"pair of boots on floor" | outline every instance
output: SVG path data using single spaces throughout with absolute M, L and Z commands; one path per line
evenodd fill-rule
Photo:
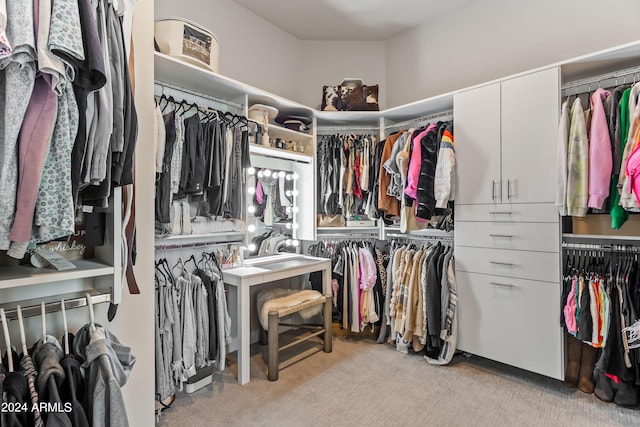
M 568 360 L 564 382 L 567 387 L 578 387 L 579 390 L 589 394 L 593 393 L 595 388 L 594 375 L 594 370 L 599 354 L 599 349 L 592 346 L 567 333 L 567 352 Z

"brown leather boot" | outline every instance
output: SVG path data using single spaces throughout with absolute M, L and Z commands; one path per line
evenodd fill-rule
M 582 342 L 567 332 L 566 336 L 567 338 L 567 362 L 564 385 L 568 387 L 577 387 L 581 362 Z
M 582 391 L 590 394 L 594 392 L 595 385 L 594 378 L 594 369 L 599 353 L 599 349 L 595 348 L 588 344 L 582 342 L 582 355 L 579 374 L 578 384 L 578 388 Z

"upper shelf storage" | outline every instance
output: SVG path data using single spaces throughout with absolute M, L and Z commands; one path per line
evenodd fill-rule
M 233 100 L 244 105 L 244 96 L 248 96 L 249 105 L 260 103 L 276 107 L 280 113 L 294 115 L 313 116 L 313 109 L 269 92 L 224 76 L 184 62 L 161 53 L 156 52 L 154 63 L 156 80 L 173 84 L 206 95 Z

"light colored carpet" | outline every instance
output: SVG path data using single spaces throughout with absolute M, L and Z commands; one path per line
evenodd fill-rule
M 429 366 L 420 355 L 399 353 L 389 344 L 379 345 L 369 338 L 335 337 L 332 353 L 315 352 L 315 348 L 305 349 L 311 355 L 280 370 L 280 379 L 275 383 L 266 380 L 266 367 L 261 354 L 266 352 L 266 347 L 255 346 L 251 362 L 251 383 L 240 387 L 235 380 L 235 365 L 215 375 L 213 384 L 193 394 L 179 393 L 171 408 L 160 416 L 159 426 L 368 426 L 581 426 L 640 426 L 640 411 L 618 407 L 614 404 L 601 402 L 593 395 L 587 395 L 575 389 L 567 389 L 558 381 L 476 357 L 468 358 L 458 354 L 448 367 Z

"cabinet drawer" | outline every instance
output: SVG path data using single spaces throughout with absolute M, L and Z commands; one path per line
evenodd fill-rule
M 559 284 L 554 284 L 460 272 L 456 272 L 458 299 L 458 337 L 457 348 L 464 351 L 544 375 L 558 379 L 564 379 L 564 361 L 562 341 L 562 330 L 559 325 L 559 310 L 561 291 Z
M 455 242 L 457 246 L 465 246 L 504 249 L 527 250 L 559 253 L 560 248 L 559 223 L 525 223 L 503 222 L 490 222 L 482 223 L 457 221 L 455 225 Z
M 455 250 L 456 264 L 456 270 L 470 272 L 550 282 L 560 284 L 560 257 L 558 253 L 493 249 L 457 246 Z
M 556 208 L 554 204 L 513 204 L 504 203 L 500 204 L 470 205 L 462 205 L 456 204 L 455 211 L 455 221 L 484 221 L 507 222 L 559 222 L 559 216 Z

